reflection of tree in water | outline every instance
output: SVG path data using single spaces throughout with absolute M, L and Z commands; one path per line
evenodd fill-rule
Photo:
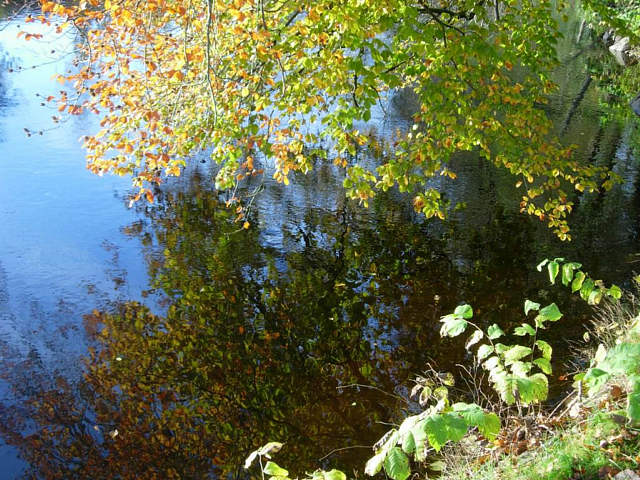
M 153 232 L 166 253 L 160 264 L 150 266 L 171 304 L 163 318 L 136 304 L 123 305 L 115 316 L 97 313 L 87 317 L 89 331 L 95 330 L 96 349 L 89 357 L 85 379 L 76 392 L 63 381 L 52 383 L 42 374 L 45 391 L 27 402 L 18 417 L 13 409 L 3 409 L 3 434 L 7 442 L 18 446 L 35 474 L 48 478 L 137 478 L 170 477 L 201 478 L 214 471 L 235 472 L 245 455 L 258 444 L 274 438 L 288 441 L 287 455 L 301 466 L 312 466 L 335 445 L 347 445 L 361 426 L 364 409 L 385 420 L 391 415 L 384 407 L 351 390 L 339 394 L 336 388 L 342 383 L 371 383 L 372 372 L 386 362 L 386 352 L 376 352 L 362 333 L 369 323 L 369 312 L 365 307 L 368 290 L 357 291 L 345 282 L 342 260 L 333 256 L 333 249 L 310 249 L 319 266 L 312 269 L 292 267 L 287 276 L 279 275 L 268 255 L 258 244 L 255 230 L 226 236 L 237 227 L 212 194 L 191 191 L 188 195 L 169 195 L 158 209 L 150 213 Z
M 330 214 L 309 210 L 300 223 L 309 227 L 284 232 L 297 247 L 286 253 L 263 246 L 258 229 L 239 230 L 233 214 L 213 194 L 195 182 L 186 192 L 162 193 L 154 207 L 145 206 L 145 219 L 124 230 L 144 242 L 150 273 L 168 303 L 161 316 L 136 303 L 121 304 L 113 314 L 96 312 L 86 317 L 86 326 L 95 346 L 88 356 L 84 381 L 73 385 L 33 365 L 25 365 L 9 379 L 24 404 L 0 406 L 2 435 L 7 443 L 17 446 L 30 466 L 27 476 L 38 478 L 203 478 L 224 473 L 240 477 L 243 458 L 256 447 L 271 440 L 288 442 L 279 456 L 284 464 L 309 471 L 318 466 L 361 467 L 371 451 L 361 448 L 339 452 L 321 461 L 333 448 L 372 444 L 386 427 L 375 422 L 397 419 L 408 406 L 395 397 L 375 390 L 337 387 L 355 384 L 373 385 L 386 392 L 404 393 L 400 387 L 431 358 L 445 369 L 465 360 L 464 349 L 439 340 L 437 319 L 461 300 L 472 302 L 485 321 L 520 322 L 523 295 L 531 287 L 525 264 L 531 262 L 529 223 L 508 220 L 497 211 L 486 225 L 466 234 L 467 258 L 461 260 L 450 252 L 454 234 L 433 238 L 425 226 L 408 222 L 401 207 L 382 199 L 370 224 L 354 222 L 352 209 Z

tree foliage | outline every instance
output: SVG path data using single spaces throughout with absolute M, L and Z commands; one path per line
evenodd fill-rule
M 365 203 L 378 191 L 395 187 L 412 195 L 415 209 L 428 216 L 444 217 L 447 203 L 437 188 L 439 176 L 456 178 L 449 162 L 456 151 L 471 150 L 515 175 L 523 191 L 521 209 L 546 220 L 562 238 L 567 238 L 566 216 L 572 208 L 568 184 L 581 192 L 612 184 L 605 170 L 573 160 L 570 147 L 563 146 L 550 134 L 550 122 L 541 106 L 555 86 L 547 76 L 556 63 L 557 7 L 550 1 L 406 0 L 293 1 L 289 0 L 151 0 L 90 0 L 71 5 L 42 0 L 43 22 L 62 21 L 57 28 L 72 26 L 79 30 L 77 69 L 58 79 L 68 87 L 57 100 L 60 110 L 75 115 L 88 110 L 101 115 L 102 130 L 85 138 L 89 168 L 96 173 L 131 175 L 140 195 L 154 200 L 150 184 L 162 182 L 164 176 L 179 175 L 189 158 L 203 151 L 220 165 L 215 186 L 233 191 L 248 177 L 261 175 L 266 165 L 278 181 L 288 183 L 291 172 L 307 172 L 319 161 L 329 161 L 344 169 L 348 195 Z M 402 89 L 414 91 L 417 102 L 410 129 L 386 141 L 367 131 L 367 121 L 384 111 L 389 96 Z M 369 148 L 385 154 L 374 164 L 359 160 L 359 152 Z

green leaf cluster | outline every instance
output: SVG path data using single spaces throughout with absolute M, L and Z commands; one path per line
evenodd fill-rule
M 627 396 L 627 415 L 630 421 L 636 424 L 640 423 L 640 343 L 628 343 L 624 342 L 617 345 L 607 351 L 605 356 L 599 361 L 596 359 L 593 366 L 580 379 L 589 387 L 591 396 L 597 394 L 607 382 L 614 378 L 622 377 L 626 379 L 629 385 L 629 392 Z
M 604 295 L 618 301 L 621 298 L 622 292 L 618 286 L 614 285 L 608 288 L 604 286 L 602 280 L 594 280 L 587 274 L 581 270 L 582 264 L 574 262 L 565 262 L 565 258 L 554 258 L 553 260 L 545 259 L 537 266 L 537 270 L 541 272 L 544 267 L 547 267 L 550 283 L 555 284 L 559 274 L 563 285 L 571 288 L 572 293 L 579 292 L 580 297 L 591 305 L 595 305 L 599 304 Z
M 252 452 L 247 458 L 244 465 L 245 470 L 251 468 L 255 460 L 259 458 L 260 469 L 263 477 L 267 474 L 271 480 L 289 480 L 289 472 L 271 460 L 267 461 L 265 465 L 262 464 L 262 457 L 270 459 L 270 453 L 276 453 L 282 448 L 282 444 L 278 442 L 271 442 Z M 305 480 L 347 480 L 345 473 L 335 469 L 328 471 L 318 469 L 306 476 Z
M 469 429 L 475 427 L 483 436 L 489 440 L 495 439 L 500 430 L 501 423 L 497 415 L 486 411 L 476 404 L 458 403 L 450 405 L 446 398 L 418 415 L 407 417 L 398 428 L 390 431 L 377 443 L 376 453 L 366 464 L 365 473 L 371 476 L 375 475 L 383 469 L 387 475 L 394 480 L 406 480 L 411 473 L 409 457 L 413 457 L 415 461 L 422 462 L 426 460 L 429 450 L 440 451 L 444 445 L 450 442 L 458 442 L 466 435 Z
M 469 305 L 463 305 L 456 308 L 454 312 L 441 318 L 442 325 L 441 336 L 455 337 L 461 334 L 470 326 L 475 329 L 466 342 L 467 351 L 477 344 L 476 359 L 489 374 L 489 379 L 497 393 L 509 405 L 516 403 L 526 405 L 546 400 L 548 393 L 548 376 L 552 373 L 551 359 L 552 347 L 545 341 L 537 338 L 538 330 L 546 328 L 547 322 L 556 322 L 563 316 L 554 302 L 542 308 L 538 303 L 526 299 L 524 306 L 525 317 L 532 311 L 538 312 L 532 324 L 526 322 L 513 329 L 513 336 L 530 337 L 530 345 L 513 344 L 509 345 L 493 341 L 507 335 L 497 324 L 490 325 L 485 332 L 472 322 L 473 310 Z M 538 373 L 531 373 L 534 367 L 538 369 Z M 480 343 L 486 337 L 487 342 Z

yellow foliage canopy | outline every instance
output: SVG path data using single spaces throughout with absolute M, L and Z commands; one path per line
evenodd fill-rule
M 77 115 L 87 110 L 100 114 L 102 130 L 85 139 L 91 171 L 131 176 L 140 193 L 152 200 L 148 185 L 161 182 L 163 176 L 179 175 L 188 158 L 204 150 L 221 166 L 215 183 L 219 189 L 235 189 L 244 178 L 261 174 L 262 159 L 270 159 L 275 165 L 274 178 L 286 184 L 291 171 L 308 172 L 319 158 L 346 168 L 345 186 L 349 196 L 365 203 L 379 190 L 395 187 L 414 196 L 414 207 L 428 216 L 444 217 L 447 203 L 428 181 L 441 174 L 454 178 L 449 159 L 458 150 L 473 150 L 495 165 L 508 169 L 527 190 L 520 208 L 547 221 L 562 238 L 568 238 L 566 216 L 573 206 L 563 188 L 570 184 L 589 191 L 612 182 L 604 170 L 572 160 L 570 150 L 551 137 L 549 121 L 540 106 L 554 87 L 547 74 L 555 64 L 555 43 L 558 33 L 551 4 L 532 0 L 495 2 L 460 0 L 430 2 L 425 0 L 301 0 L 154 0 L 82 1 L 76 6 L 42 0 L 43 22 L 54 17 L 79 30 L 79 70 L 62 79 L 71 89 L 56 100 L 62 111 Z M 387 146 L 362 131 L 377 103 L 383 105 L 388 92 L 403 88 L 413 89 L 418 99 L 413 128 Z M 355 153 L 365 146 L 384 152 L 375 168 L 358 164 Z

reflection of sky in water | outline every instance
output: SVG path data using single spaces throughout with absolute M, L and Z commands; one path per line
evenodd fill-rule
M 57 93 L 62 87 L 51 78 L 69 68 L 68 55 L 61 61 L 54 61 L 72 48 L 74 39 L 53 34 L 48 28 L 33 23 L 26 25 L 8 25 L 0 31 L 0 57 L 4 71 L 0 76 L 0 202 L 0 342 L 10 345 L 13 355 L 22 356 L 30 352 L 57 370 L 76 364 L 74 356 L 84 349 L 81 316 L 96 307 L 96 297 L 87 295 L 87 284 L 93 285 L 98 292 L 108 292 L 113 297 L 110 276 L 119 276 L 121 267 L 126 266 L 127 292 L 121 292 L 129 298 L 138 298 L 139 292 L 146 284 L 144 266 L 136 241 L 126 241 L 119 228 L 135 219 L 133 212 L 126 209 L 122 199 L 129 186 L 129 179 L 112 177 L 98 178 L 84 169 L 84 155 L 78 138 L 98 123 L 91 117 L 75 117 L 56 127 L 50 117 L 58 113 L 54 106 L 41 106 L 42 98 Z M 46 35 L 43 39 L 26 41 L 15 37 L 23 28 Z M 0 449 L 0 462 L 5 476 L 12 461 L 3 457 L 12 453 Z M 24 127 L 35 132 L 29 139 L 25 134 Z

